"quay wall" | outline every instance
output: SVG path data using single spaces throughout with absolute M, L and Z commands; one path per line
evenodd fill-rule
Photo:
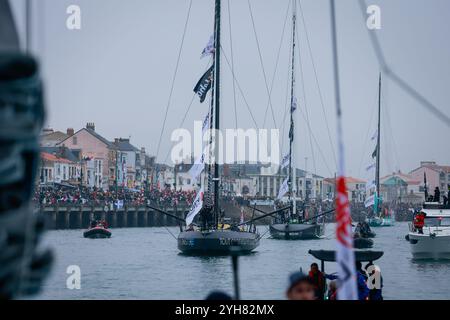
M 101 206 L 92 206 L 74 205 L 72 206 L 42 206 L 38 209 L 45 219 L 47 228 L 52 230 L 73 229 L 87 229 L 91 220 L 96 219 L 106 220 L 110 228 L 123 228 L 146 227 L 173 226 L 179 226 L 178 220 L 155 211 L 144 206 L 131 206 L 120 209 L 111 210 Z M 181 218 L 184 218 L 185 211 L 189 209 L 183 206 L 178 208 L 161 208 L 166 211 Z

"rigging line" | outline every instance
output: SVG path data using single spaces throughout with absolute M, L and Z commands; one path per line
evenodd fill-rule
M 331 177 L 333 174 L 329 167 L 325 157 L 323 153 L 311 128 L 309 127 L 308 126 L 308 130 L 313 139 L 313 140 L 317 147 L 324 163 Z M 306 122 L 306 118 L 301 108 L 298 108 L 299 111 L 300 109 L 300 114 L 301 114 L 305 122 Z
M 165 226 L 165 228 L 172 237 L 176 240 L 177 240 L 177 237 L 169 230 L 167 226 Z
M 364 142 L 363 151 L 361 158 L 360 163 L 358 170 L 358 175 L 361 176 L 361 170 L 365 156 L 366 156 L 367 146 L 367 145 L 369 138 L 371 128 L 371 124 L 372 124 L 375 111 L 377 108 L 377 104 L 378 90 L 377 88 L 376 96 L 374 100 L 374 105 L 372 109 L 371 115 L 369 120 L 366 134 Z
M 277 73 L 279 61 L 279 59 L 284 38 L 286 25 L 288 19 L 290 6 L 291 2 L 289 0 L 288 2 L 288 6 L 286 11 L 285 18 L 281 35 L 280 40 L 279 48 L 278 48 L 275 66 L 271 82 L 270 91 L 270 96 L 272 95 L 275 79 Z M 268 101 L 265 112 L 264 116 L 263 127 L 265 127 L 267 116 L 268 109 L 270 105 L 270 101 Z
M 332 149 L 333 157 L 335 164 L 336 168 L 337 166 L 337 162 L 335 149 L 333 141 L 331 136 L 331 132 L 329 127 L 328 118 L 326 114 L 323 96 L 322 92 L 320 88 L 317 72 L 312 52 L 312 50 L 309 38 L 309 34 L 306 23 L 303 13 L 302 5 L 301 4 L 301 0 L 298 0 L 298 2 L 300 10 L 300 14 L 305 32 L 309 54 L 310 55 L 316 83 L 319 95 L 320 101 L 321 106 L 325 121 L 326 126 L 327 128 L 327 132 L 330 144 Z
M 182 39 L 179 50 L 175 69 L 172 79 L 171 87 L 167 104 L 163 123 L 158 143 L 157 148 L 155 159 L 155 161 L 156 161 L 158 157 L 161 144 L 162 138 L 164 132 L 171 101 L 175 83 L 176 77 L 178 72 L 179 64 L 184 43 L 186 33 L 191 11 L 192 4 L 193 0 L 190 0 L 187 14 L 183 32 Z
M 367 29 L 371 43 L 376 55 L 379 64 L 386 75 L 402 89 L 418 102 L 437 118 L 442 121 L 448 126 L 450 126 L 450 118 L 421 94 L 413 87 L 404 80 L 393 71 L 390 68 L 386 61 L 378 38 L 375 33 L 368 29 Z M 362 13 L 362 16 L 365 22 L 366 14 L 366 4 L 365 0 L 360 0 L 359 2 Z
M 305 79 L 303 71 L 303 65 L 301 55 L 302 53 L 300 47 L 301 46 L 300 39 L 298 33 L 297 34 L 298 50 L 299 54 L 298 56 L 300 69 L 302 89 L 304 101 L 306 117 L 306 121 L 309 131 L 309 136 L 311 152 L 313 160 L 314 172 L 317 176 L 317 172 L 316 163 L 314 150 L 311 135 L 311 127 L 307 102 L 306 97 L 306 92 L 304 82 Z M 305 170 L 307 169 L 306 167 Z
M 252 9 L 250 2 L 250 0 L 247 0 L 250 15 L 252 23 L 255 38 L 257 46 L 259 56 L 259 60 L 261 65 L 262 70 L 266 89 L 268 96 L 269 103 L 275 128 L 277 128 L 276 120 L 275 117 L 272 103 L 271 98 L 271 93 L 269 89 L 265 70 L 264 66 L 258 38 L 256 31 L 256 28 L 253 16 Z
M 256 129 L 258 129 L 258 126 L 253 114 L 241 87 L 238 81 L 235 76 L 234 72 L 232 71 L 230 63 L 223 47 L 221 45 L 221 51 L 229 68 L 232 73 L 232 76 L 243 99 L 246 106 L 255 125 Z
M 232 73 L 234 73 L 234 58 L 233 49 L 232 32 L 231 15 L 231 11 L 230 0 L 227 0 L 228 14 L 229 35 L 230 47 L 230 51 L 231 65 Z M 235 128 L 236 130 L 238 126 L 237 109 L 236 94 L 235 81 L 233 78 L 233 98 L 234 106 L 235 124 Z

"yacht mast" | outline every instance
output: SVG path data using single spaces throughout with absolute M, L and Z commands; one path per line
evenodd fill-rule
M 378 105 L 378 119 L 377 138 L 376 159 L 376 178 L 375 176 L 376 184 L 376 204 L 377 202 L 376 208 L 377 212 L 376 213 L 377 215 L 380 211 L 380 207 L 379 203 L 380 197 L 380 148 L 381 127 L 380 125 L 381 119 L 381 73 L 380 71 L 379 80 Z
M 215 49 L 214 64 L 215 68 L 214 77 L 214 91 L 215 95 L 214 99 L 215 103 L 215 121 L 214 128 L 216 133 L 217 133 L 220 127 L 220 36 L 221 32 L 220 29 L 221 25 L 220 21 L 221 17 L 221 0 L 215 0 L 215 45 Z M 219 143 L 217 134 L 216 134 L 214 144 L 214 154 L 215 152 L 214 161 L 214 208 L 215 222 L 217 226 L 218 220 L 220 215 L 219 208 L 219 166 L 218 162 L 219 158 Z
M 296 41 L 295 43 L 296 35 L 296 1 L 294 0 L 293 3 L 292 22 L 293 26 L 292 39 L 292 50 L 291 73 L 291 89 L 290 110 L 290 114 L 289 149 L 289 197 L 292 204 L 291 215 L 296 213 L 296 194 L 297 190 L 296 181 L 296 172 L 295 167 L 292 166 L 294 149 L 293 147 L 294 133 L 294 117 L 293 115 L 294 111 L 293 109 L 295 102 L 294 90 L 295 86 L 295 51 Z

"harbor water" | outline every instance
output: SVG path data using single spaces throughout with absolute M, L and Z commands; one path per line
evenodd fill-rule
M 94 240 L 82 238 L 82 230 L 64 230 L 47 232 L 44 243 L 52 247 L 56 257 L 52 272 L 43 289 L 42 293 L 34 298 L 41 299 L 204 299 L 210 290 L 219 289 L 233 294 L 231 261 L 230 257 L 190 257 L 179 254 L 176 241 L 173 235 L 177 235 L 177 228 L 154 227 L 156 228 L 136 228 L 112 229 L 112 238 Z M 384 285 L 383 291 L 385 299 L 449 299 L 450 261 L 414 261 L 411 257 L 408 242 L 403 239 L 408 230 L 408 223 L 397 223 L 392 227 L 372 229 L 377 233 L 373 250 L 382 250 L 386 254 L 375 263 L 380 266 Z M 288 273 L 301 269 L 308 272 L 310 264 L 316 260 L 308 254 L 308 249 L 335 249 L 334 224 L 327 224 L 326 239 L 303 241 L 287 241 L 270 239 L 267 232 L 254 254 L 239 258 L 240 273 L 241 297 L 245 299 L 284 299 Z M 70 275 L 66 273 L 68 266 L 80 266 L 81 274 L 81 289 L 67 289 L 66 280 Z M 325 271 L 330 274 L 336 270 L 335 263 L 326 263 Z M 266 233 L 267 227 L 259 226 L 260 233 Z

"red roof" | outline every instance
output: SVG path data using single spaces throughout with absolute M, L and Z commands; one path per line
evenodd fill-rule
M 41 152 L 41 159 L 48 161 L 54 162 L 67 163 L 72 163 L 70 160 L 63 158 L 58 157 L 55 155 L 49 153 L 43 152 Z

